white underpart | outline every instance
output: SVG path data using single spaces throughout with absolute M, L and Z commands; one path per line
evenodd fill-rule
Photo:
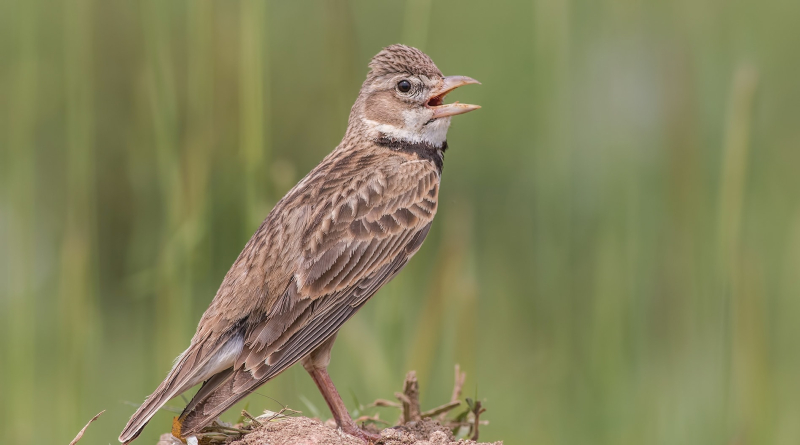
M 188 445 L 198 445 L 198 439 L 194 435 L 186 438 L 187 444 Z
M 228 368 L 232 367 L 235 360 L 242 350 L 244 339 L 242 335 L 236 335 L 225 343 L 203 367 L 197 375 L 200 380 L 205 380 L 218 373 Z
M 436 119 L 429 123 L 430 118 L 425 114 L 409 110 L 407 110 L 402 113 L 405 125 L 400 127 L 367 119 L 363 120 L 373 133 L 384 135 L 392 139 L 413 143 L 418 143 L 423 142 L 431 144 L 437 147 L 441 147 L 446 140 L 447 132 L 450 125 L 450 117 Z
M 243 348 L 244 340 L 243 335 L 238 335 L 228 340 L 192 377 L 184 386 L 182 392 L 224 370 L 232 367 L 235 360 Z M 186 351 L 183 352 L 175 361 L 173 368 L 179 364 Z

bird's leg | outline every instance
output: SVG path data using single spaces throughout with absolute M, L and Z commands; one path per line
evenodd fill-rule
M 330 353 L 335 337 L 335 335 L 319 346 L 319 347 L 313 352 L 303 359 L 302 364 L 312 378 L 322 394 L 332 413 L 338 427 L 346 433 L 362 439 L 369 443 L 373 443 L 380 439 L 379 435 L 367 432 L 361 429 L 351 417 L 344 403 L 334 385 L 327 371 L 327 367 L 330 360 Z
M 325 368 L 310 370 L 310 374 L 326 401 L 338 426 L 346 433 L 362 439 L 371 443 L 377 441 L 382 436 L 367 432 L 359 428 L 355 421 L 351 418 L 347 409 Z

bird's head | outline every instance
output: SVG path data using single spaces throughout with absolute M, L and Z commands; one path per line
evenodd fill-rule
M 444 96 L 459 86 L 480 83 L 466 76 L 444 76 L 428 56 L 416 48 L 397 44 L 386 47 L 373 58 L 369 65 L 371 70 L 362 86 L 359 97 L 351 113 L 350 124 L 365 132 L 370 139 L 384 138 L 413 143 L 426 143 L 440 148 L 444 144 L 451 116 L 468 112 L 481 106 L 456 103 L 444 104 Z

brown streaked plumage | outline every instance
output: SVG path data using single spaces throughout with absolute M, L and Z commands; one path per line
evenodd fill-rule
M 168 376 L 132 417 L 118 439 L 125 444 L 135 439 L 156 411 L 172 398 L 199 383 L 204 384 L 179 417 L 180 433 L 185 438 L 196 434 L 229 407 L 301 359 L 322 392 L 339 426 L 346 432 L 368 440 L 374 438 L 359 429 L 348 414 L 326 371 L 337 331 L 376 291 L 400 271 L 425 240 L 437 209 L 439 186 L 450 116 L 480 108 L 471 104 L 443 104 L 444 95 L 459 86 L 478 82 L 463 76 L 444 77 L 429 57 L 417 49 L 394 44 L 381 51 L 370 63 L 370 71 L 350 114 L 347 131 L 341 143 L 276 205 L 245 247 L 225 277 L 218 292 L 200 321 L 189 348 L 179 356 Z

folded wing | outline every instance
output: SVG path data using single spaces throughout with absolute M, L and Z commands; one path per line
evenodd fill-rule
M 340 183 L 320 187 L 320 205 L 315 206 L 308 228 L 302 233 L 303 253 L 285 290 L 268 311 L 257 320 L 248 320 L 244 346 L 232 367 L 208 380 L 182 414 L 182 434 L 194 434 L 242 398 L 304 357 L 333 335 L 379 288 L 397 274 L 421 245 L 427 234 L 437 208 L 439 173 L 426 161 L 413 161 L 402 164 L 390 173 L 377 171 L 353 179 L 343 188 Z

